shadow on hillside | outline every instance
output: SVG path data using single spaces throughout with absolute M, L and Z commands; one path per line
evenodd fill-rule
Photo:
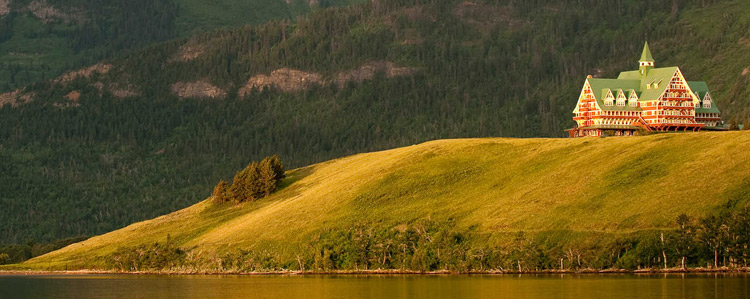
M 310 165 L 312 166 L 308 166 L 291 170 L 286 172 L 286 177 L 287 178 L 283 179 L 276 192 L 282 192 L 280 191 L 289 192 L 294 192 L 293 188 L 292 190 L 287 190 L 288 186 L 289 187 L 298 181 L 310 175 L 315 169 L 315 165 Z M 295 186 L 294 189 L 302 187 L 300 186 Z

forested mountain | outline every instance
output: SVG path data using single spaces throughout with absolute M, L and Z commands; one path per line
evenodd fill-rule
M 386 149 L 441 138 L 496 136 L 562 136 L 562 130 L 571 126 L 570 113 L 586 75 L 612 77 L 622 70 L 634 69 L 644 40 L 650 42 L 657 66 L 678 65 L 689 80 L 706 80 L 726 120 L 747 116 L 750 72 L 750 4 L 746 1 L 511 1 L 439 1 L 395 0 L 319 10 L 293 21 L 273 21 L 260 26 L 234 27 L 162 43 L 0 96 L 5 105 L 0 109 L 0 214 L 8 216 L 0 223 L 3 242 L 17 242 L 32 238 L 43 240 L 103 232 L 185 207 L 206 197 L 215 183 L 255 159 L 278 153 L 290 168 L 358 152 Z
M 313 9 L 362 1 L 341 0 L 308 2 L 301 0 L 255 0 L 251 1 L 233 0 L 204 1 L 196 0 L 132 0 L 128 1 L 94 0 L 0 0 L 0 93 L 34 82 L 54 78 L 64 71 L 80 67 L 157 42 L 221 27 L 263 23 L 273 19 L 292 19 Z

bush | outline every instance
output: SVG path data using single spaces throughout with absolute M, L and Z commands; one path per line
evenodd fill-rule
M 121 247 L 108 258 L 108 264 L 111 268 L 123 271 L 150 271 L 167 270 L 182 265 L 185 259 L 185 251 L 178 247 L 172 245 L 168 236 L 167 242 L 162 244 L 157 242 L 152 244 L 133 247 Z

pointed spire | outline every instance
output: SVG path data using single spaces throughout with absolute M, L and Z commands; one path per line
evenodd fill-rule
M 650 69 L 654 68 L 655 62 L 653 58 L 647 42 L 645 42 L 643 50 L 642 55 L 639 61 L 639 71 L 641 76 L 646 76 L 648 73 Z
M 641 58 L 640 58 L 639 62 L 654 62 L 652 55 L 647 42 L 645 42 Z

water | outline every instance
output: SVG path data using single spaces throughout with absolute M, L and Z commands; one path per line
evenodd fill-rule
M 717 274 L 623 275 L 617 274 L 593 275 L 382 275 L 360 276 L 216 276 L 182 275 L 164 276 L 148 275 L 60 275 L 0 276 L 0 298 L 303 298 L 307 299 L 326 298 L 582 298 L 750 298 L 750 275 L 734 274 Z

